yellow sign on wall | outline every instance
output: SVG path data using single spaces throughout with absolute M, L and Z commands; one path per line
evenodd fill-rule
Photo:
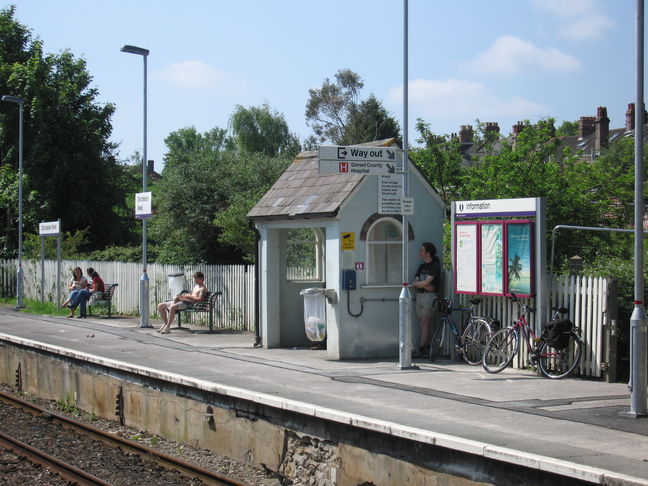
M 355 236 L 354 232 L 344 232 L 342 233 L 341 234 L 341 249 L 344 250 L 355 250 Z

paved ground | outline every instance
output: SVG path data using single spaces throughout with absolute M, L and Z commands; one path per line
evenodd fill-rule
M 175 376 L 181 375 L 202 385 L 208 383 L 219 389 L 299 412 L 322 416 L 368 428 L 535 467 L 557 471 L 597 482 L 620 479 L 622 484 L 648 484 L 648 419 L 621 418 L 618 413 L 629 409 L 630 395 L 625 385 L 578 379 L 550 380 L 538 377 L 530 372 L 510 369 L 496 375 L 488 375 L 483 369 L 449 361 L 435 363 L 413 360 L 421 369 L 401 371 L 394 360 L 326 360 L 325 352 L 306 349 L 262 349 L 253 347 L 254 335 L 222 331 L 211 334 L 199 333 L 192 329 L 173 329 L 170 335 L 160 335 L 153 329 L 140 329 L 135 319 L 71 319 L 26 315 L 7 308 L 0 310 L 0 339 L 30 340 L 136 367 L 142 367 Z

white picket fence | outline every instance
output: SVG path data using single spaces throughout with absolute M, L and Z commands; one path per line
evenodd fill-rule
M 255 300 L 254 265 L 206 265 L 186 266 L 150 264 L 147 269 L 149 280 L 150 309 L 152 314 L 157 312 L 156 304 L 168 298 L 168 275 L 183 273 L 187 289 L 192 286 L 192 274 L 196 271 L 203 271 L 208 289 L 224 293 L 216 302 L 216 326 L 245 330 L 254 330 L 254 304 Z M 576 373 L 581 376 L 600 377 L 604 350 L 604 326 L 609 324 L 610 316 L 607 308 L 610 279 L 602 277 L 561 276 L 549 279 L 549 301 L 545 303 L 547 307 L 547 315 L 551 315 L 551 308 L 563 306 L 569 308 L 569 317 L 579 328 L 585 344 L 584 352 Z M 106 283 L 119 283 L 114 296 L 114 305 L 118 313 L 136 315 L 139 311 L 139 288 L 142 268 L 140 263 L 100 262 L 64 260 L 61 267 L 61 300 L 67 294 L 66 283 L 70 278 L 73 267 L 79 266 L 84 270 L 89 267 L 95 268 Z M 499 321 L 502 326 L 510 325 L 519 315 L 519 307 L 508 298 L 495 296 L 483 296 L 482 301 L 475 310 L 476 314 L 490 317 Z M 40 287 L 41 273 L 40 261 L 24 260 L 23 265 L 25 276 L 25 298 L 40 299 Z M 0 296 L 15 296 L 16 260 L 0 261 Z M 56 301 L 56 261 L 45 260 L 45 300 L 52 302 Z M 514 361 L 514 367 L 525 367 L 528 363 L 526 345 L 523 341 L 521 352 Z M 445 296 L 452 296 L 452 272 L 445 272 Z M 538 330 L 534 313 L 527 317 L 533 329 Z M 473 296 L 461 294 L 457 299 L 464 305 Z M 529 299 L 532 306 L 537 306 L 533 299 Z M 194 316 L 204 322 L 204 316 Z
M 545 303 L 548 317 L 552 315 L 552 308 L 565 307 L 569 310 L 569 317 L 580 330 L 585 345 L 579 366 L 575 371 L 576 375 L 601 378 L 601 365 L 604 354 L 603 327 L 609 325 L 608 294 L 610 279 L 602 277 L 558 276 L 549 279 L 549 300 Z M 496 296 L 482 296 L 482 301 L 475 309 L 475 314 L 491 317 L 500 321 L 502 326 L 511 325 L 519 316 L 519 306 L 508 298 Z M 513 365 L 520 368 L 528 365 L 528 351 L 525 341 L 522 340 L 521 352 L 515 359 Z M 542 328 L 536 321 L 535 313 L 527 317 L 532 328 L 537 332 Z M 463 306 L 473 296 L 461 295 L 460 300 Z M 533 307 L 538 307 L 534 299 L 524 299 Z
M 185 288 L 191 289 L 193 285 L 192 273 L 199 271 L 205 273 L 205 284 L 209 290 L 223 292 L 216 302 L 215 326 L 246 330 L 254 330 L 254 305 L 255 297 L 254 274 L 254 265 L 196 265 L 188 266 L 149 264 L 147 270 L 149 281 L 149 303 L 151 315 L 157 314 L 157 303 L 169 299 L 168 278 L 170 274 L 184 274 Z M 117 313 L 135 315 L 139 313 L 140 280 L 142 275 L 142 263 L 106 262 L 63 260 L 61 264 L 61 302 L 67 294 L 67 283 L 70 279 L 73 267 L 81 267 L 85 273 L 86 268 L 91 267 L 97 271 L 106 284 L 118 283 L 114 296 L 113 304 Z M 23 260 L 25 289 L 24 294 L 26 298 L 39 300 L 41 291 L 41 265 L 39 260 Z M 56 302 L 56 275 L 57 261 L 47 259 L 44 263 L 45 273 L 45 301 Z M 15 295 L 15 279 L 16 259 L 0 263 L 0 291 L 5 280 L 10 293 L 4 295 Z M 206 316 L 189 314 L 187 318 L 206 323 Z

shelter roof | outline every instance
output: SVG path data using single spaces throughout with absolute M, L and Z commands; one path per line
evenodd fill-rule
M 334 217 L 343 203 L 367 175 L 351 174 L 319 174 L 319 151 L 310 151 L 300 153 L 274 184 L 249 212 L 248 217 L 255 219 L 276 219 L 299 218 Z M 368 146 L 388 147 L 397 145 L 396 139 L 391 138 L 362 144 Z

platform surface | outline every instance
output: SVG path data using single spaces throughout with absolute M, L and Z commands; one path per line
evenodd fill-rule
M 8 307 L 0 308 L 0 340 L 34 345 L 66 354 L 155 375 L 306 414 L 324 417 L 361 427 L 500 459 L 600 483 L 613 479 L 622 484 L 648 484 L 648 418 L 632 419 L 618 415 L 630 409 L 630 393 L 626 385 L 573 378 L 554 380 L 538 377 L 530 371 L 508 369 L 493 376 L 481 368 L 450 361 L 430 362 L 414 359 L 419 370 L 401 370 L 395 360 L 327 360 L 325 351 L 297 348 L 268 349 L 254 348 L 254 334 L 221 330 L 210 334 L 194 332 L 199 328 L 172 328 L 171 334 L 163 335 L 155 332 L 161 321 L 152 320 L 153 328 L 139 328 L 137 319 L 119 318 L 70 319 L 25 314 Z

